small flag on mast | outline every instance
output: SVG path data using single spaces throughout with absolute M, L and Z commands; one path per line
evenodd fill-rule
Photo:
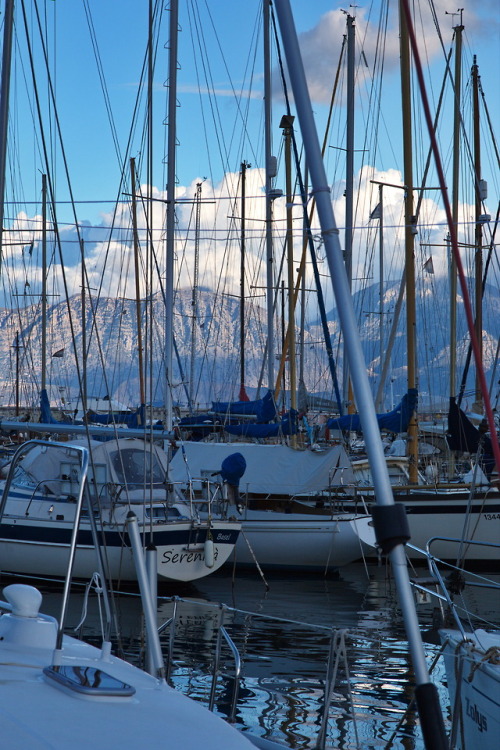
M 380 219 L 381 217 L 381 206 L 380 201 L 373 210 L 370 215 L 369 220 Z
M 431 255 L 426 261 L 423 266 L 423 268 L 426 272 L 430 274 L 434 274 L 433 260 Z
M 55 358 L 62 358 L 64 355 L 65 348 L 61 349 L 52 354 L 52 357 Z

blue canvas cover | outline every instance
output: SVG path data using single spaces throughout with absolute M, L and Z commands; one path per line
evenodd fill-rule
M 417 389 L 409 389 L 398 406 L 390 412 L 382 414 L 377 414 L 377 420 L 380 428 L 395 433 L 407 432 L 409 422 L 412 414 L 417 407 L 418 397 L 418 393 Z M 342 417 L 329 419 L 327 423 L 327 428 L 333 430 L 362 431 L 361 421 L 358 413 L 351 415 L 346 415 Z
M 220 402 L 212 402 L 212 411 L 217 414 L 226 415 L 236 415 L 252 417 L 256 417 L 257 422 L 261 423 L 265 423 L 270 421 L 276 417 L 276 408 L 272 392 L 269 390 L 263 398 L 252 401 Z
M 64 420 L 61 422 L 55 419 L 52 414 L 47 392 L 46 389 L 41 389 L 40 396 L 40 424 L 64 424 L 69 423 L 69 420 Z
M 144 416 L 145 406 L 141 405 L 135 412 L 128 412 L 121 411 L 111 412 L 104 414 L 97 413 L 90 410 L 87 412 L 86 417 L 87 421 L 92 423 L 104 425 L 125 424 L 130 428 L 137 428 L 143 426 L 145 422 Z
M 220 473 L 223 480 L 233 487 L 238 487 L 240 480 L 244 474 L 246 469 L 246 461 L 244 457 L 241 453 L 235 453 L 229 455 L 223 460 Z
M 225 425 L 223 429 L 230 434 L 241 436 L 257 438 L 276 437 L 284 435 L 290 435 L 298 433 L 298 413 L 295 409 L 283 415 L 281 422 L 267 424 L 245 423 L 234 425 Z

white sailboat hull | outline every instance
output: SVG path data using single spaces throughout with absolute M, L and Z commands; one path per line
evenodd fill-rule
M 235 555 L 236 564 L 244 566 L 255 565 L 256 560 L 261 567 L 285 569 L 300 569 L 308 571 L 323 571 L 344 566 L 360 558 L 374 547 L 375 538 L 370 516 L 363 517 L 346 514 L 333 519 L 310 515 L 246 510 L 242 517 L 242 531 L 236 544 Z
M 17 498 L 8 500 L 3 520 L 0 526 L 0 569 L 5 572 L 61 577 L 67 566 L 75 506 L 71 503 L 51 503 L 45 499 L 30 504 L 29 516 L 24 515 L 31 495 L 20 492 Z M 143 506 L 132 507 L 138 517 L 143 519 L 138 528 L 147 545 L 152 544 L 156 550 L 157 570 L 160 579 L 185 582 L 199 579 L 219 569 L 229 558 L 234 548 L 240 528 L 239 524 L 229 521 L 195 522 L 187 519 L 149 524 L 143 517 Z M 116 581 L 136 581 L 136 571 L 125 523 L 129 505 L 114 513 L 104 524 L 105 545 L 101 548 L 109 576 Z M 75 560 L 74 576 L 89 579 L 96 570 L 96 556 L 92 541 L 91 528 L 88 520 L 82 518 Z M 205 543 L 210 536 L 213 543 L 213 555 L 206 555 Z
M 163 747 L 214 750 L 229 748 L 248 750 L 255 746 L 234 728 L 198 703 L 169 687 L 165 682 L 98 648 L 65 635 L 54 670 L 57 624 L 53 618 L 29 611 L 25 613 L 7 613 L 0 616 L 0 720 L 2 728 L 2 749 L 59 750 L 107 750 L 111 747 L 133 750 L 140 747 L 158 748 Z
M 432 554 L 444 560 L 456 560 L 459 549 L 459 539 L 480 540 L 483 544 L 466 546 L 466 559 L 480 561 L 497 561 L 497 550 L 488 544 L 500 544 L 500 493 L 494 488 L 485 493 L 476 493 L 470 506 L 468 491 L 461 492 L 452 489 L 436 490 L 421 488 L 406 494 L 396 493 L 396 499 L 405 504 L 411 537 L 411 543 L 420 548 L 425 548 L 430 536 L 445 537 L 452 541 L 438 539 L 432 545 Z M 410 558 L 422 558 L 417 551 L 407 548 L 407 553 Z
M 440 635 L 444 648 L 444 657 L 453 719 L 457 728 L 457 748 L 464 750 L 471 748 L 481 748 L 481 750 L 496 750 L 500 745 L 500 632 L 490 633 L 480 629 L 468 635 L 466 642 L 458 631 L 450 630 L 441 630 Z
M 14 459 L 2 488 L 4 510 L 0 528 L 0 570 L 19 574 L 61 577 L 65 574 L 78 505 L 77 501 L 86 486 L 94 517 L 92 524 L 87 502 L 79 524 L 73 574 L 80 578 L 91 578 L 97 567 L 95 550 L 96 534 L 101 546 L 104 572 L 115 581 L 135 581 L 137 576 L 128 529 L 131 514 L 137 522 L 137 528 L 144 547 L 155 551 L 157 572 L 160 579 L 186 582 L 199 579 L 219 569 L 232 553 L 241 527 L 238 522 L 211 517 L 201 520 L 190 503 L 186 502 L 180 493 L 174 494 L 165 483 L 167 456 L 156 446 L 147 446 L 143 441 L 126 439 L 92 444 L 93 473 L 84 486 L 76 456 L 83 447 L 76 442 L 62 444 L 39 441 L 26 444 Z

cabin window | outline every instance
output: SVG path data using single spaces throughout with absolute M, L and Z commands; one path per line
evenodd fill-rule
M 160 484 L 164 481 L 165 473 L 156 455 L 150 452 L 134 449 L 124 449 L 110 454 L 110 459 L 115 473 L 119 482 L 123 484 L 131 485 L 132 484 L 141 485 L 145 483 L 150 484 Z

